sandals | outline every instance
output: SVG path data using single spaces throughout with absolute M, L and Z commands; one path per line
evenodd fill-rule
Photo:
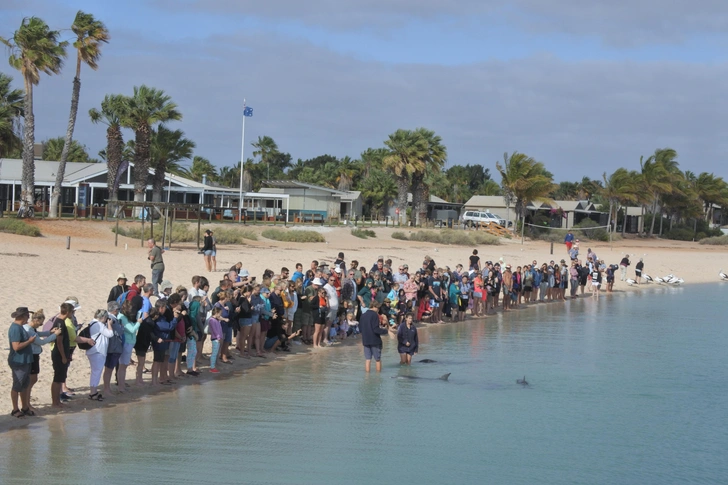
M 11 416 L 18 418 L 24 418 L 25 416 L 24 412 L 19 409 L 16 409 L 11 412 Z
M 26 409 L 21 409 L 21 411 L 25 416 L 29 416 L 32 417 L 36 416 L 35 412 L 28 408 Z
M 102 394 L 101 394 L 97 392 L 88 396 L 89 400 L 93 400 L 98 401 L 100 402 L 104 400 Z

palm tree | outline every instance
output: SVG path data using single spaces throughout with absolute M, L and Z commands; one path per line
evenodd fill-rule
M 502 178 L 502 185 L 507 201 L 515 199 L 515 208 L 517 219 L 516 224 L 521 218 L 525 221 L 526 209 L 529 203 L 535 201 L 548 203 L 553 201 L 547 196 L 553 191 L 552 177 L 547 173 L 543 164 L 522 153 L 514 152 L 510 156 L 504 155 L 504 166 L 497 162 L 496 167 Z
M 89 111 L 89 116 L 94 124 L 101 123 L 107 125 L 107 147 L 105 153 L 105 157 L 107 165 L 107 186 L 109 194 L 109 201 L 118 201 L 118 189 L 120 182 L 120 177 L 126 169 L 121 170 L 124 159 L 124 152 L 125 148 L 121 128 L 121 117 L 126 109 L 125 103 L 127 98 L 121 95 L 106 95 L 102 102 L 100 111 L 94 108 Z M 115 203 L 110 203 L 109 209 L 115 210 Z M 106 211 L 108 216 L 109 210 Z
M 676 160 L 677 156 L 677 152 L 669 148 L 657 149 L 654 154 L 644 161 L 641 157 L 640 162 L 643 186 L 644 191 L 649 194 L 652 207 L 652 220 L 649 235 L 651 238 L 654 233 L 655 219 L 657 215 L 657 210 L 660 199 L 663 196 L 669 194 L 673 191 L 673 183 L 678 164 Z
M 152 131 L 151 144 L 151 160 L 150 167 L 154 168 L 152 200 L 155 202 L 162 202 L 162 193 L 164 188 L 165 178 L 167 172 L 181 176 L 185 175 L 185 170 L 178 164 L 183 160 L 192 158 L 193 152 L 196 145 L 194 142 L 184 137 L 184 132 L 180 130 L 171 130 L 161 124 L 157 129 Z
M 256 149 L 253 153 L 253 156 L 260 156 L 260 161 L 268 166 L 268 174 L 267 178 L 269 179 L 270 173 L 270 166 L 273 157 L 274 157 L 279 153 L 278 146 L 272 138 L 268 136 L 259 136 L 257 141 L 250 143 Z
M 24 18 L 19 29 L 15 31 L 11 40 L 0 37 L 0 41 L 11 49 L 9 60 L 11 66 L 21 72 L 24 79 L 25 94 L 24 111 L 23 158 L 21 189 L 21 207 L 34 206 L 34 140 L 33 87 L 39 84 L 41 72 L 49 75 L 60 74 L 66 54 L 67 41 L 59 41 L 60 32 L 52 31 L 44 21 L 37 17 Z
M 686 172 L 685 176 L 692 184 L 696 194 L 704 207 L 704 215 L 706 222 L 710 222 L 712 218 L 712 211 L 713 205 L 722 201 L 724 192 L 726 187 L 726 184 L 722 177 L 717 177 L 712 173 L 702 172 L 697 177 L 690 172 Z
M 177 106 L 164 91 L 142 85 L 134 88 L 133 96 L 126 98 L 121 118 L 123 127 L 129 128 L 135 131 L 134 184 L 135 196 L 134 200 L 138 202 L 144 202 L 151 160 L 150 150 L 152 131 L 152 127 L 158 123 L 181 119 L 183 115 L 177 110 Z
M 612 226 L 611 231 L 616 227 L 617 215 L 620 205 L 637 199 L 638 183 L 633 174 L 624 168 L 619 168 L 609 176 L 604 172 L 603 177 L 604 185 L 600 192 L 601 195 L 609 201 L 609 221 Z M 626 226 L 626 210 L 625 215 L 623 226 Z
M 56 161 L 60 160 L 65 146 L 65 141 L 64 137 L 57 137 L 42 141 L 43 152 L 42 153 L 42 159 L 47 160 Z M 99 160 L 92 159 L 89 154 L 86 146 L 73 139 L 68 150 L 67 159 L 75 163 L 95 163 Z
M 414 216 L 416 225 L 420 225 L 425 221 L 427 205 L 429 201 L 429 185 L 425 183 L 425 179 L 428 175 L 440 173 L 445 163 L 447 156 L 447 151 L 441 142 L 441 137 L 435 135 L 434 131 L 428 130 L 424 128 L 417 128 L 414 135 L 423 139 L 427 147 L 426 151 L 421 161 L 421 169 L 414 172 L 412 176 L 412 186 L 413 208 Z
M 186 173 L 191 179 L 201 183 L 204 177 L 206 180 L 211 181 L 217 177 L 217 171 L 214 165 L 206 158 L 199 156 L 194 156 L 191 167 Z
M 407 225 L 407 196 L 410 186 L 410 181 L 413 174 L 424 170 L 424 160 L 428 152 L 428 145 L 426 139 L 409 130 L 397 129 L 384 143 L 390 152 L 383 159 L 383 168 L 394 173 L 398 189 L 397 206 L 399 213 L 399 219 L 402 225 Z
M 349 156 L 346 156 L 340 160 L 336 170 L 338 174 L 336 181 L 338 185 L 337 188 L 341 191 L 349 191 L 359 170 L 359 163 L 352 160 Z
M 0 72 L 0 157 L 7 157 L 14 151 L 22 147 L 22 141 L 18 135 L 18 124 L 23 115 L 23 94 L 21 90 L 11 88 L 12 78 Z
M 95 71 L 98 67 L 98 61 L 101 55 L 101 45 L 109 41 L 109 34 L 103 22 L 96 20 L 93 15 L 78 11 L 71 28 L 76 36 L 76 40 L 73 45 L 77 51 L 76 73 L 73 82 L 70 115 L 65 140 L 61 154 L 55 182 L 51 198 L 49 216 L 52 218 L 57 216 L 57 207 L 61 192 L 61 187 L 65 174 L 65 167 L 69 157 L 77 115 L 81 84 L 80 77 L 83 62 Z

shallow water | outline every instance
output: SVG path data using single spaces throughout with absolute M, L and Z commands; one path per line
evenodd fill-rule
M 187 483 L 511 483 L 579 484 L 584 483 L 657 484 L 687 482 L 720 483 L 728 482 L 728 407 L 728 335 L 723 304 L 728 285 L 706 285 L 625 294 L 546 305 L 473 322 L 435 327 L 421 333 L 421 352 L 415 359 L 430 358 L 439 362 L 400 368 L 394 345 L 385 344 L 383 373 L 364 375 L 361 347 L 339 347 L 276 363 L 232 379 L 182 388 L 175 393 L 112 409 L 53 419 L 3 434 L 0 444 L 0 482 L 5 483 Z M 392 379 L 400 374 L 434 378 L 450 372 L 450 381 Z M 525 375 L 531 385 L 526 388 L 515 383 Z

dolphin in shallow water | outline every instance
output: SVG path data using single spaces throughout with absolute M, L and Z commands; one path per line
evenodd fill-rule
M 438 362 L 436 360 L 428 359 L 423 359 L 418 362 L 423 363 L 434 363 Z
M 523 378 L 524 379 L 518 379 L 517 378 L 516 383 L 524 386 L 528 386 L 530 384 L 526 381 L 525 374 Z
M 405 375 L 399 376 L 392 376 L 392 378 L 399 379 L 415 379 L 436 380 L 440 380 L 447 381 L 451 373 L 447 373 L 438 378 L 430 378 L 426 377 L 410 376 Z

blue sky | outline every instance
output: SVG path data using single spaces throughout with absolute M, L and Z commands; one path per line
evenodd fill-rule
M 437 131 L 448 148 L 449 164 L 481 163 L 492 171 L 505 152 L 523 151 L 543 162 L 559 181 L 599 176 L 620 166 L 637 169 L 640 157 L 666 145 L 677 149 L 682 169 L 725 173 L 726 97 L 728 2 L 701 0 L 699 10 L 691 2 L 676 0 L 550 0 L 513 0 L 509 2 L 490 0 L 362 0 L 357 2 L 218 0 L 130 0 L 123 2 L 4 0 L 10 4 L 0 12 L 0 35 L 10 36 L 25 15 L 38 15 L 56 29 L 68 28 L 77 9 L 91 12 L 108 25 L 112 35 L 97 72 L 84 71 L 80 114 L 75 137 L 95 153 L 105 145 L 103 127 L 91 125 L 85 114 L 109 93 L 131 93 L 132 87 L 143 83 L 165 90 L 179 105 L 185 119 L 169 126 L 183 130 L 198 144 L 197 152 L 219 166 L 232 165 L 240 159 L 240 120 L 243 96 L 256 112 L 246 125 L 246 158 L 252 154 L 249 142 L 262 135 L 272 136 L 295 159 L 325 154 L 356 156 L 368 147 L 378 147 L 395 129 L 424 126 Z M 43 78 L 36 91 L 37 141 L 65 133 L 73 69 L 68 66 L 61 77 Z M 19 74 L 0 62 L 0 71 L 13 75 L 20 87 Z

